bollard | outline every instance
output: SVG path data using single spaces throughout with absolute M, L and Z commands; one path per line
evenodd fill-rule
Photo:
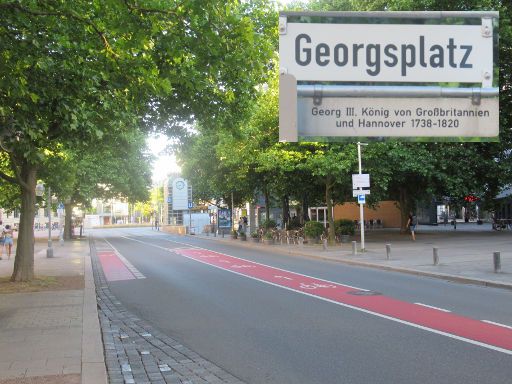
M 323 250 L 327 250 L 327 239 L 323 239 L 322 242 Z
M 501 271 L 501 261 L 500 252 L 493 252 L 493 258 L 494 268 L 494 272 L 497 273 Z
M 222 237 L 223 239 L 224 237 L 224 230 L 221 231 Z
M 356 241 L 352 241 L 352 255 L 356 255 L 357 253 L 357 243 Z
M 439 260 L 438 249 L 437 247 L 433 247 L 433 265 L 436 266 L 439 264 Z
M 386 244 L 386 257 L 388 261 L 390 259 L 391 251 L 391 244 Z

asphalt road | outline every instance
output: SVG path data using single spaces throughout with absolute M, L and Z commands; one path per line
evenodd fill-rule
M 113 247 L 136 267 L 147 278 L 109 282 L 111 290 L 127 308 L 162 331 L 248 383 L 304 384 L 377 383 L 395 384 L 402 383 L 512 383 L 512 355 L 418 327 L 349 307 L 253 278 L 226 270 L 186 257 L 191 246 L 219 252 L 251 261 L 334 283 L 370 290 L 404 303 L 408 315 L 421 318 L 423 305 L 409 306 L 413 302 L 436 307 L 467 318 L 491 321 L 512 326 L 512 292 L 503 290 L 453 283 L 435 279 L 355 267 L 336 263 L 231 246 L 197 238 L 158 234 L 147 229 L 94 232 L 95 237 L 104 236 Z

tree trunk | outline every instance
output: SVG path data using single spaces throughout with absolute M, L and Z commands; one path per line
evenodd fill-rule
M 264 192 L 265 206 L 266 220 L 270 220 L 270 194 L 267 187 L 265 186 L 264 188 Z
M 303 195 L 302 204 L 302 209 L 301 224 L 304 225 L 305 223 L 306 222 L 310 220 L 308 210 L 309 212 L 309 205 L 307 193 Z
M 282 224 L 282 228 L 288 228 L 290 223 L 290 212 L 289 201 L 289 197 L 285 195 L 282 200 L 282 216 L 283 220 Z
M 72 238 L 72 224 L 73 226 L 72 217 L 72 213 L 73 205 L 70 203 L 64 205 L 65 209 L 65 213 L 64 234 L 64 239 L 67 240 L 71 240 Z
M 408 228 L 407 225 L 409 213 L 411 210 L 412 206 L 412 202 L 411 202 L 408 194 L 405 188 L 400 188 L 399 191 L 399 206 L 401 214 L 401 227 L 400 232 L 404 233 L 408 232 Z
M 19 228 L 14 266 L 14 269 L 11 278 L 13 282 L 29 281 L 33 279 L 34 275 L 34 233 L 33 229 L 35 213 L 35 190 L 37 179 L 37 170 L 36 166 L 24 163 L 21 169 L 21 177 L 24 184 L 21 189 L 21 208 Z
M 335 243 L 335 238 L 334 221 L 332 211 L 333 211 L 332 196 L 332 190 L 333 184 L 332 184 L 329 179 L 326 183 L 326 194 L 325 192 L 327 211 L 327 215 L 329 226 L 328 232 L 329 244 L 334 245 Z

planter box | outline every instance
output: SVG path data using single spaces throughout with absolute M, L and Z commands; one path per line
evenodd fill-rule
M 274 240 L 272 239 L 263 239 L 264 244 L 268 245 L 272 245 L 274 244 Z
M 247 239 L 247 237 L 245 236 L 239 236 L 239 239 L 242 241 L 246 241 Z
M 259 240 L 261 239 L 257 238 L 251 238 L 251 241 L 255 243 L 259 243 Z
M 341 235 L 341 243 L 349 243 L 350 241 L 351 236 L 349 235 Z

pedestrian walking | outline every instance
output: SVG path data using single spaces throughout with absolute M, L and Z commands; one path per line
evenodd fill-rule
M 13 245 L 13 231 L 10 225 L 6 225 L 2 232 L 4 240 L 4 248 L 6 248 L 7 253 L 8 257 L 8 260 L 10 260 L 12 247 Z
M 2 257 L 4 252 L 5 244 L 4 246 L 5 238 L 3 232 L 4 231 L 4 227 L 1 220 L 0 221 L 0 249 L 1 247 L 0 254 L 0 260 L 2 260 Z
M 411 212 L 409 213 L 407 225 L 408 226 L 411 233 L 412 239 L 413 241 L 417 240 L 415 238 L 415 230 L 417 223 L 417 219 L 411 210 Z

